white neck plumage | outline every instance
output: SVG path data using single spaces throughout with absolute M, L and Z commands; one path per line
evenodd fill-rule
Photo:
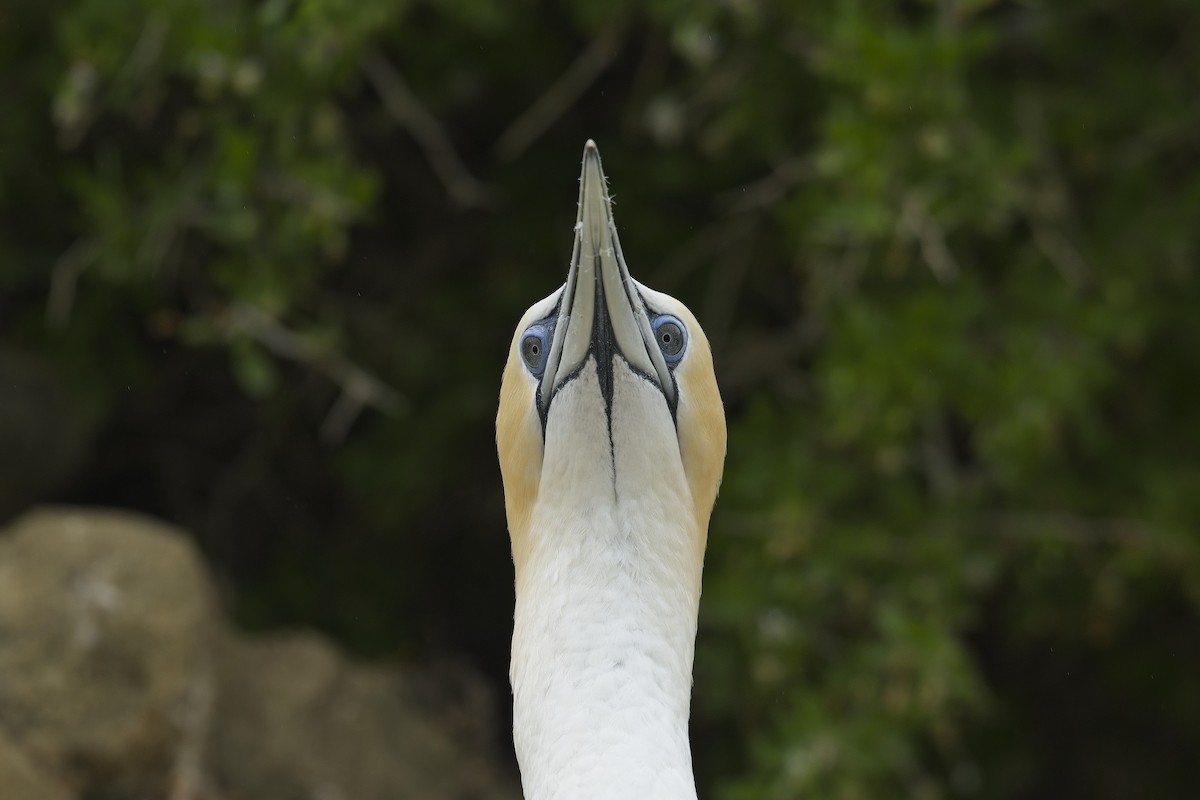
M 532 538 L 517 573 L 517 598 L 511 669 L 514 698 L 514 735 L 527 800 L 680 800 L 696 798 L 688 735 L 688 724 L 704 533 L 695 529 L 693 502 L 679 458 L 646 459 L 647 453 L 679 451 L 671 427 L 641 425 L 636 395 L 649 391 L 646 381 L 617 369 L 614 404 L 617 411 L 609 435 L 567 437 L 547 430 L 546 464 L 530 527 L 542 534 Z M 593 363 L 567 389 L 600 418 L 604 412 Z M 647 436 L 662 436 L 664 441 L 646 441 Z

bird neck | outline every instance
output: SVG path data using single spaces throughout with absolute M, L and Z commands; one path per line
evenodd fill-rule
M 683 464 L 675 428 L 658 389 L 615 359 L 611 412 L 605 405 L 594 361 L 559 391 L 546 421 L 544 458 L 527 528 L 513 533 L 516 603 L 510 676 L 514 695 L 514 737 L 526 800 L 696 800 L 687 727 L 705 535 Z
M 696 797 L 688 735 L 691 682 L 700 587 L 701 561 L 694 556 L 697 532 L 689 528 L 687 500 L 680 495 L 677 509 L 669 498 L 642 498 L 626 505 L 594 506 L 590 512 L 566 514 L 555 508 L 535 510 L 534 523 L 549 535 L 539 536 L 519 569 L 511 671 L 514 700 L 514 735 L 526 800 L 611 800 L 637 798 L 692 800 Z

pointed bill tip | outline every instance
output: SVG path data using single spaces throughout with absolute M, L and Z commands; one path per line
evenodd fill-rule
M 602 169 L 600 165 L 600 154 L 594 140 L 589 139 L 586 143 L 582 161 L 583 161 L 581 179 L 587 179 L 590 172 L 593 170 L 603 176 Z
M 585 237 L 585 248 L 594 252 L 593 247 L 605 246 L 609 237 L 607 232 L 609 212 L 608 206 L 609 200 L 606 181 L 601 164 L 599 152 L 594 140 L 589 139 L 585 146 L 580 181 L 580 191 L 577 223 L 588 227 L 590 235 Z
M 582 162 L 582 169 L 581 180 L 587 181 L 591 172 L 594 179 L 597 175 L 602 179 L 599 183 L 604 184 L 604 178 L 599 151 L 597 146 L 594 140 L 590 139 L 586 141 Z

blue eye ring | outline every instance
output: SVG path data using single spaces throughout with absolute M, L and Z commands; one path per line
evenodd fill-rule
M 686 326 L 679 318 L 668 314 L 656 316 L 651 324 L 657 344 L 667 364 L 673 366 L 681 360 L 686 351 L 688 335 Z
M 522 360 L 529 371 L 533 376 L 540 378 L 544 371 L 547 363 L 551 341 L 552 325 L 547 322 L 540 322 L 532 325 L 523 332 L 518 347 Z

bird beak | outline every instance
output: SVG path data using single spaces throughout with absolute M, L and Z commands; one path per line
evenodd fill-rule
M 655 382 L 671 406 L 675 401 L 675 386 L 662 354 L 656 344 L 644 302 L 631 277 L 622 254 L 612 215 L 610 198 L 597 147 L 590 139 L 584 150 L 573 254 L 540 392 L 544 414 L 555 392 L 580 370 L 590 353 L 595 354 L 601 387 L 607 405 L 611 405 L 613 356 L 618 354 L 637 372 Z

